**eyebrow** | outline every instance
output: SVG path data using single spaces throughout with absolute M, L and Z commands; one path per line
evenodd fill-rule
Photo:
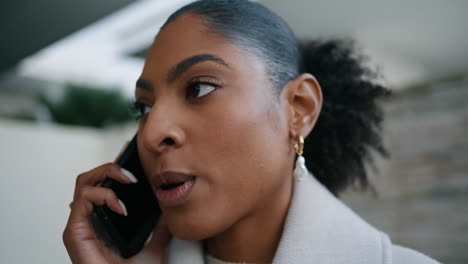
M 149 81 L 139 78 L 136 82 L 136 88 L 140 88 L 144 90 L 149 91 L 151 92 L 153 89 L 152 85 Z
M 198 54 L 187 58 L 181 61 L 176 65 L 170 69 L 167 75 L 166 82 L 168 83 L 172 82 L 189 69 L 193 66 L 199 63 L 207 61 L 211 61 L 227 67 L 230 67 L 226 62 L 217 56 L 212 54 Z M 140 88 L 145 90 L 152 91 L 153 89 L 152 85 L 149 81 L 139 78 L 136 83 L 136 88 Z
M 167 75 L 166 81 L 169 83 L 172 82 L 185 72 L 190 68 L 195 65 L 199 63 L 207 61 L 211 61 L 227 67 L 229 67 L 227 63 L 223 60 L 215 55 L 209 54 L 199 54 L 187 58 L 178 63 L 176 66 L 171 69 Z

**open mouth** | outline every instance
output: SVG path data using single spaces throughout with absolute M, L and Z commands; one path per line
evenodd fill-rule
M 192 181 L 195 180 L 195 176 L 188 176 L 184 175 L 172 174 L 172 175 L 164 177 L 159 185 L 159 189 L 166 191 L 169 190 L 175 189 L 183 185 L 188 181 Z
M 179 205 L 187 200 L 196 182 L 196 177 L 183 174 L 171 173 L 168 173 L 161 175 L 159 186 L 156 190 L 156 196 L 161 207 L 169 207 Z
M 172 184 L 162 185 L 161 188 L 163 190 L 170 190 L 178 187 L 184 184 L 186 182 L 181 182 L 179 183 Z

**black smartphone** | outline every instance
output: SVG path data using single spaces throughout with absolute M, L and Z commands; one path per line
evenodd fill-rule
M 100 186 L 112 189 L 125 205 L 129 215 L 125 216 L 115 213 L 106 206 L 95 206 L 91 215 L 91 219 L 97 235 L 111 248 L 115 250 L 124 258 L 128 258 L 133 256 L 139 252 L 144 246 L 153 229 L 155 224 L 161 213 L 157 200 L 150 186 L 142 168 L 138 154 L 137 137 L 136 134 L 125 148 L 116 163 L 120 166 L 131 172 L 138 179 L 138 183 L 128 184 L 123 184 L 108 178 Z

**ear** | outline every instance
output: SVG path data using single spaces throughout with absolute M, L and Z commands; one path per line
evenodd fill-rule
M 319 116 L 322 105 L 322 94 L 320 86 L 315 77 L 308 73 L 305 73 L 300 75 L 295 79 L 289 82 L 283 90 L 281 96 L 282 101 L 286 103 L 289 110 L 289 126 L 290 136 L 294 139 L 301 135 L 305 139 L 313 128 Z

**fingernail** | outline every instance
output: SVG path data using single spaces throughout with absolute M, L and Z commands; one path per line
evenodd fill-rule
M 138 182 L 137 178 L 129 171 L 123 168 L 120 168 L 121 172 L 128 178 L 132 181 L 130 182 L 136 183 Z
M 126 207 L 123 202 L 119 199 L 119 201 L 118 199 L 119 204 L 124 212 L 124 215 L 127 216 L 128 214 Z
M 151 232 L 148 237 L 146 241 L 145 242 L 144 246 L 145 246 L 151 241 L 153 234 L 153 232 Z

